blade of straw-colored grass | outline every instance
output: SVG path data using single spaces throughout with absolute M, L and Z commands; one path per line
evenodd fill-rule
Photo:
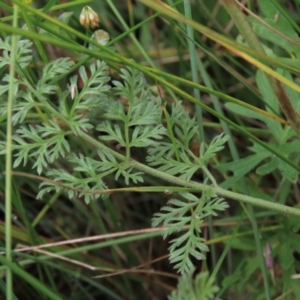
M 13 33 L 14 32 L 33 39 L 38 39 L 45 42 L 49 39 L 49 43 L 74 51 L 78 51 L 80 52 L 94 54 L 93 56 L 97 58 L 101 58 L 108 61 L 122 62 L 129 66 L 132 66 L 143 71 L 144 67 L 137 64 L 118 54 L 106 47 L 100 45 L 95 41 L 84 35 L 67 25 L 62 23 L 57 20 L 30 7 L 27 7 L 28 10 L 60 27 L 70 33 L 87 42 L 92 44 L 105 52 L 105 54 L 98 51 L 92 51 L 84 47 L 75 44 L 67 46 L 67 43 L 61 40 L 56 40 L 52 38 L 36 34 L 6 25 L 0 23 L 0 29 Z M 242 51 L 247 51 L 253 54 L 257 54 L 261 57 L 265 57 L 268 61 L 273 62 L 275 61 L 266 56 L 256 52 L 233 41 L 191 20 L 176 12 L 166 9 L 163 13 L 171 16 L 187 24 L 189 24 L 194 28 L 209 38 L 230 50 L 273 77 L 289 86 L 296 91 L 300 93 L 300 87 L 295 83 L 290 81 L 283 76 L 274 71 Z M 17 0 L 13 0 L 11 1 L 23 7 L 25 6 Z M 154 2 L 150 1 L 151 7 L 157 7 Z M 160 4 L 158 5 L 159 11 L 161 10 Z M 145 2 L 145 0 L 140 0 L 140 2 Z
M 166 15 L 174 19 L 190 25 L 196 30 L 210 39 L 231 51 L 233 53 L 249 62 L 253 65 L 295 90 L 295 91 L 300 92 L 300 87 L 296 84 L 273 70 L 246 53 L 251 53 L 251 55 L 263 58 L 267 61 L 271 63 L 275 63 L 275 60 L 268 57 L 267 56 L 247 47 L 242 46 L 236 42 L 231 40 L 226 37 L 221 35 L 206 27 L 190 19 L 188 19 L 181 14 L 177 12 L 167 5 L 163 3 L 150 0 L 140 0 L 138 1 L 148 6 L 164 15 Z M 294 72 L 298 73 L 300 71 L 294 68 Z M 292 69 L 286 65 L 287 68 Z
M 238 29 L 249 46 L 259 52 L 265 54 L 264 50 L 260 42 L 256 36 L 244 14 L 242 13 L 235 0 L 223 0 L 225 7 L 230 15 L 233 19 Z M 271 86 L 284 113 L 296 134 L 300 139 L 300 119 L 291 102 L 288 95 L 285 90 L 282 84 L 282 80 L 277 80 L 271 76 L 267 76 L 270 86 Z
M 300 47 L 300 43 L 296 40 L 294 40 L 290 38 L 284 34 L 274 28 L 261 18 L 255 14 L 249 9 L 245 7 L 245 6 L 238 2 L 236 2 L 246 13 L 250 15 L 260 23 L 275 33 L 281 38 L 292 44 L 297 45 L 295 46 Z
M 288 125 L 290 124 L 285 120 L 269 112 L 256 107 L 252 105 L 237 99 L 233 97 L 223 93 L 215 90 L 210 87 L 211 85 L 206 84 L 206 86 L 201 85 L 180 77 L 157 70 L 153 70 L 149 68 L 148 70 L 165 78 L 165 79 L 169 79 L 177 83 L 182 84 L 186 86 L 193 87 L 199 89 L 199 90 L 222 99 L 228 102 L 231 102 L 237 104 L 241 106 L 249 109 L 283 124 Z

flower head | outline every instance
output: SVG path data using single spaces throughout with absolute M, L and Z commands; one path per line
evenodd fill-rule
M 85 6 L 82 10 L 79 19 L 82 26 L 94 28 L 98 26 L 100 21 L 99 18 L 98 14 L 90 7 L 89 6 Z
M 110 38 L 108 33 L 105 31 L 101 29 L 100 30 L 96 30 L 93 35 L 92 38 L 94 38 L 97 42 L 98 43 L 101 45 L 106 45 L 108 43 Z

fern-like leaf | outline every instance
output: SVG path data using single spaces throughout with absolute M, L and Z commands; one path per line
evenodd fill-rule
M 98 190 L 102 190 L 107 189 L 105 184 L 98 175 L 96 176 L 84 178 L 79 178 L 69 173 L 64 170 L 52 170 L 47 172 L 47 176 L 54 178 L 54 182 L 43 182 L 40 186 L 40 190 L 38 194 L 37 198 L 40 199 L 46 194 L 53 192 L 57 193 L 63 191 L 67 192 L 69 198 L 78 197 L 84 197 L 85 202 L 88 203 L 106 195 L 98 193 L 94 194 L 93 191 Z M 56 185 L 55 181 L 58 183 Z
M 105 108 L 104 118 L 120 122 L 113 124 L 107 121 L 100 124 L 96 128 L 101 134 L 99 138 L 108 141 L 117 141 L 119 145 L 128 149 L 132 147 L 145 147 L 154 146 L 158 143 L 156 141 L 162 138 L 166 131 L 164 127 L 160 123 L 162 113 L 161 104 L 159 99 L 154 100 L 150 91 L 147 87 L 143 76 L 140 72 L 132 68 L 122 69 L 120 76 L 124 81 L 123 83 L 117 81 L 113 81 L 114 85 L 113 91 L 116 95 L 124 97 L 129 104 L 125 106 L 118 101 L 114 101 L 107 99 L 107 105 L 103 108 Z
M 18 62 L 17 67 L 24 68 L 26 68 L 30 63 L 32 59 L 32 42 L 28 40 L 24 39 L 20 39 L 20 36 L 17 36 L 18 41 L 16 47 L 16 61 Z M 0 39 L 0 50 L 4 50 L 1 56 L 0 57 L 0 68 L 10 65 L 10 54 L 12 50 L 12 40 L 11 36 L 7 36 L 4 40 Z
M 82 155 L 83 154 L 75 155 L 71 155 L 68 159 L 74 166 L 74 170 L 78 175 L 82 174 L 81 178 L 74 174 L 70 174 L 64 170 L 52 170 L 46 173 L 49 176 L 64 186 L 58 185 L 51 182 L 45 182 L 41 184 L 38 196 L 40 199 L 45 194 L 52 191 L 66 191 L 71 198 L 76 196 L 83 197 L 87 203 L 100 197 L 106 196 L 103 194 L 93 194 L 92 191 L 99 190 L 103 190 L 107 188 L 102 178 L 107 175 L 114 172 L 118 169 L 118 164 L 114 157 L 106 152 L 98 152 L 99 157 L 104 159 L 99 161 Z
M 188 273 L 183 275 L 179 280 L 177 290 L 172 292 L 168 299 L 169 300 L 186 300 L 188 299 L 211 300 L 215 299 L 215 294 L 219 291 L 219 287 L 214 284 L 214 278 L 210 277 L 208 272 L 203 272 L 198 274 L 194 277 L 195 270 L 193 267 Z
M 42 75 L 35 88 L 36 88 L 36 92 L 39 96 L 40 97 L 44 97 L 47 95 L 53 94 L 57 91 L 58 87 L 58 85 L 49 83 L 53 80 L 53 78 L 67 73 L 70 68 L 70 67 L 75 63 L 69 59 L 71 58 L 59 58 L 59 59 L 52 61 L 45 65 L 43 69 Z
M 186 200 L 177 199 L 173 199 L 169 201 L 167 206 L 163 207 L 160 212 L 155 214 L 152 223 L 153 227 L 161 224 L 167 228 L 163 234 L 165 239 L 166 236 L 183 230 L 184 226 L 189 225 L 189 229 L 182 235 L 170 241 L 171 245 L 169 249 L 170 251 L 170 262 L 175 264 L 174 268 L 178 270 L 181 273 L 187 273 L 193 266 L 191 259 L 192 256 L 198 259 L 205 259 L 204 253 L 208 251 L 208 247 L 204 243 L 204 239 L 200 237 L 201 231 L 200 226 L 204 219 L 209 215 L 217 215 L 217 211 L 222 211 L 228 207 L 227 203 L 223 202 L 223 199 L 217 198 L 213 191 L 209 189 L 203 193 L 200 199 L 189 193 L 183 193 L 179 194 Z
M 210 143 L 206 151 L 204 149 L 204 144 L 201 144 L 200 151 L 200 158 L 203 162 L 208 160 L 217 154 L 215 153 L 218 152 L 224 148 L 224 144 L 229 140 L 229 136 L 222 134 L 221 134 L 217 136 L 213 138 L 213 139 Z
M 16 159 L 12 167 L 16 167 L 22 163 L 26 164 L 29 157 L 35 157 L 36 159 L 33 168 L 37 167 L 37 171 L 40 175 L 43 169 L 47 167 L 49 163 L 51 163 L 60 156 L 64 157 L 70 150 L 69 144 L 65 138 L 66 133 L 53 121 L 46 124 L 38 125 L 35 127 L 31 126 L 27 127 L 23 126 L 16 131 L 17 135 L 13 136 L 14 143 L 13 146 L 13 150 L 17 152 L 15 155 Z M 0 143 L 0 154 L 5 154 L 5 143 Z
M 84 85 L 83 88 L 79 94 L 75 96 L 74 106 L 74 111 L 78 111 L 95 109 L 102 109 L 101 105 L 105 102 L 108 97 L 107 92 L 112 88 L 107 84 L 110 79 L 108 71 L 108 67 L 106 63 L 98 61 L 90 66 L 90 74 L 89 77 L 84 66 L 80 67 L 79 73 Z

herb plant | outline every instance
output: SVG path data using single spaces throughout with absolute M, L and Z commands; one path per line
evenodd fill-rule
M 42 198 L 44 194 L 66 192 L 69 198 L 80 196 L 84 198 L 87 204 L 107 194 L 100 192 L 108 188 L 104 178 L 112 173 L 116 181 L 123 177 L 127 185 L 143 182 L 143 173 L 136 167 L 137 163 L 131 157 L 131 149 L 135 147 L 145 147 L 148 153 L 147 162 L 161 172 L 190 181 L 195 172 L 202 168 L 208 177 L 204 185 L 208 187 L 199 198 L 190 193 L 179 193 L 180 198 L 170 200 L 169 204 L 153 217 L 153 225 L 157 226 L 161 223 L 168 228 L 164 233 L 165 237 L 173 232 L 182 230 L 186 224 L 190 229 L 179 238 L 171 241 L 170 260 L 180 272 L 190 271 L 194 266 L 190 258 L 205 259 L 205 252 L 209 249 L 202 243 L 206 240 L 201 237 L 200 225 L 207 216 L 216 216 L 218 211 L 225 210 L 228 206 L 209 186 L 216 183 L 205 165 L 222 147 L 229 137 L 222 135 L 215 137 L 207 148 L 202 144 L 198 156 L 189 150 L 190 141 L 197 135 L 197 125 L 194 118 L 190 118 L 188 113 L 184 111 L 180 102 L 173 106 L 167 129 L 162 125 L 162 106 L 161 99 L 152 95 L 141 72 L 131 68 L 121 69 L 119 81 L 113 80 L 111 85 L 107 84 L 110 80 L 107 64 L 99 61 L 90 65 L 88 76 L 84 65 L 78 71 L 83 84 L 81 92 L 77 89 L 78 75 L 71 77 L 69 86 L 66 90 L 59 92 L 58 107 L 53 107 L 49 101 L 51 95 L 58 92 L 59 86 L 51 82 L 52 78 L 66 74 L 72 65 L 71 59 L 63 58 L 51 62 L 45 66 L 37 83 L 33 85 L 24 78 L 21 67 L 17 72 L 19 78 L 14 84 L 15 104 L 13 122 L 17 128 L 13 137 L 14 167 L 21 165 L 26 166 L 29 160 L 35 159 L 32 168 L 36 168 L 38 174 L 44 173 L 50 180 L 42 183 L 37 198 Z M 92 143 L 98 148 L 95 157 L 88 157 L 71 149 L 68 139 L 70 135 L 83 138 L 93 129 L 98 132 L 100 138 Z M 28 50 L 31 45 L 30 40 L 19 40 L 17 52 L 23 69 L 31 63 L 32 55 Z M 27 114 L 38 106 L 46 119 L 42 124 L 23 124 Z M 1 66 L 9 66 L 10 38 L 0 42 L 5 54 L 1 60 Z M 73 167 L 73 172 L 52 168 L 54 162 L 61 158 L 68 160 Z M 104 121 L 96 126 L 90 123 L 89 114 L 93 109 L 103 116 Z M 3 100 L 9 84 L 5 76 L 0 91 Z M 116 148 L 125 152 L 124 156 L 107 146 L 102 141 L 116 143 Z M 5 116 L 7 104 L 2 100 L 1 116 Z M 5 154 L 6 148 L 5 142 L 1 142 L 0 154 Z M 116 97 L 127 99 L 128 103 L 122 104 Z M 75 85 L 75 93 L 71 96 L 71 87 Z M 83 176 L 77 177 L 78 172 Z
M 269 42 L 282 48 L 284 44 L 268 31 L 255 19 L 241 15 L 234 1 L 224 1 L 224 5 L 243 37 L 237 36 L 236 41 L 225 39 L 190 21 L 189 1 L 185 1 L 184 14 L 173 9 L 163 10 L 159 3 L 143 0 L 139 1 L 173 21 L 180 22 L 173 33 L 176 39 L 187 38 L 183 43 L 191 55 L 191 81 L 158 70 L 128 27 L 127 33 L 143 55 L 149 67 L 116 52 L 105 30 L 90 32 L 99 26 L 101 18 L 89 7 L 84 8 L 84 17 L 79 20 L 85 28 L 86 34 L 79 33 L 70 26 L 74 20 L 71 13 L 64 13 L 55 21 L 44 11 L 40 11 L 14 0 L 26 25 L 17 29 L 18 9 L 14 8 L 14 26 L 9 35 L 0 36 L 0 125 L 14 131 L 0 141 L 0 159 L 9 159 L 11 152 L 13 172 L 20 181 L 10 184 L 16 188 L 13 196 L 7 197 L 17 213 L 13 223 L 26 231 L 26 239 L 13 232 L 17 243 L 41 245 L 33 249 L 41 254 L 31 255 L 12 250 L 11 241 L 6 240 L 7 259 L 0 257 L 0 261 L 8 269 L 7 284 L 0 281 L 0 288 L 4 291 L 12 292 L 11 270 L 43 294 L 53 299 L 62 299 L 63 295 L 51 273 L 72 278 L 80 277 L 80 296 L 100 297 L 107 295 L 113 299 L 135 295 L 136 299 L 145 291 L 134 287 L 131 281 L 147 281 L 134 275 L 115 280 L 108 279 L 109 288 L 91 279 L 96 273 L 73 270 L 73 264 L 91 270 L 123 274 L 125 266 L 141 265 L 141 248 L 127 245 L 141 239 L 149 240 L 160 233 L 167 242 L 148 246 L 156 252 L 167 243 L 169 261 L 178 276 L 178 288 L 169 293 L 169 299 L 216 299 L 225 293 L 243 295 L 245 289 L 253 299 L 270 299 L 281 291 L 285 293 L 292 290 L 296 297 L 300 296 L 300 290 L 294 279 L 299 271 L 297 256 L 300 249 L 298 238 L 300 211 L 291 195 L 292 186 L 296 191 L 299 178 L 300 123 L 297 85 L 292 60 L 282 57 L 282 51 L 273 50 Z M 242 81 L 260 101 L 260 108 L 218 91 L 223 83 L 211 84 L 211 77 L 196 54 L 195 45 L 199 46 L 207 56 L 213 70 L 228 66 L 192 34 L 192 28 L 240 55 L 258 69 L 249 71 L 255 80 L 255 88 L 246 81 Z M 87 238 L 100 231 L 106 241 L 79 247 L 77 239 L 72 247 L 58 245 L 48 252 L 41 249 L 47 245 L 46 236 L 55 236 L 54 228 L 65 238 L 84 225 Z M 279 22 L 272 17 L 279 7 L 274 4 L 266 7 L 262 0 L 258 2 L 267 21 L 291 39 L 296 32 L 285 14 Z M 72 50 L 76 58 L 62 57 L 50 59 L 42 46 L 42 42 Z M 145 236 L 120 236 L 126 230 L 131 231 L 131 220 L 138 227 L 141 221 L 144 227 L 149 218 L 154 229 Z M 57 207 L 74 213 L 74 222 L 53 216 L 53 228 L 42 217 Z M 35 190 L 33 205 L 44 205 L 40 210 L 28 209 L 20 197 L 19 190 Z M 205 110 L 218 119 L 216 131 L 204 127 Z M 20 266 L 33 262 L 38 265 L 39 281 Z M 223 227 L 224 218 L 236 224 L 233 231 L 213 230 L 213 224 Z M 278 286 L 274 285 L 274 259 L 279 260 L 278 265 L 283 275 Z M 250 290 L 248 282 L 258 275 L 263 284 L 257 291 Z M 228 241 L 218 258 L 214 244 L 219 241 Z M 227 254 L 227 262 L 235 271 L 226 275 L 221 267 Z M 51 254 L 72 266 L 48 262 Z M 105 263 L 98 259 L 98 250 L 109 246 L 109 251 L 104 253 Z M 295 43 L 286 50 L 290 56 L 299 56 Z M 265 179 L 270 175 L 279 187 L 275 192 Z M 211 104 L 207 105 L 200 96 L 199 90 L 210 95 Z M 97 288 L 92 296 L 84 286 L 85 282 Z M 270 218 L 272 225 L 266 228 L 257 224 Z M 135 196 L 125 205 L 121 200 L 129 193 Z M 259 127 L 258 131 L 245 125 L 249 119 Z M 13 216 L 6 201 L 5 214 L 7 220 Z M 37 189 L 28 178 L 42 180 Z M 255 236 L 250 238 L 246 221 L 250 223 Z M 264 37 L 268 43 L 259 44 L 255 35 Z M 193 88 L 194 97 L 185 92 L 186 87 Z M 151 197 L 139 199 L 139 195 L 148 192 Z M 199 70 L 205 86 L 198 84 Z M 115 239 L 110 236 L 112 229 L 119 237 Z M 227 214 L 236 210 L 236 214 L 232 219 Z M 241 140 L 235 136 L 236 130 L 243 136 Z M 5 24 L 0 23 L 0 29 L 8 30 Z M 30 14 L 38 15 L 38 20 L 33 20 Z M 83 41 L 84 45 L 78 44 L 75 37 Z M 232 261 L 235 250 L 241 250 Z M 42 57 L 42 64 L 37 63 L 37 57 Z M 53 31 L 47 22 L 56 26 Z M 117 204 L 113 197 L 119 194 Z M 138 210 L 140 202 L 146 205 Z M 222 107 L 219 99 L 226 101 Z M 161 289 L 166 287 L 157 281 Z M 42 234 L 38 233 L 42 224 Z

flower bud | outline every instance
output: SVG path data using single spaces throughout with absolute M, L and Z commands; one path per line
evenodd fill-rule
M 89 6 L 85 6 L 82 10 L 79 18 L 80 24 L 85 27 L 89 27 L 94 28 L 98 27 L 100 21 L 99 18 L 98 14 L 90 7 Z
M 105 31 L 101 29 L 100 30 L 96 30 L 91 37 L 94 40 L 99 44 L 103 46 L 107 44 L 108 43 L 110 38 L 109 34 Z M 96 47 L 92 44 L 90 42 L 89 47 L 89 49 L 95 49 Z
M 271 247 L 269 243 L 267 243 L 266 248 L 264 254 L 266 262 L 266 264 L 268 269 L 273 269 L 274 267 L 274 261 L 271 255 Z
M 101 30 L 96 30 L 93 35 L 92 38 L 94 38 L 97 42 L 98 43 L 101 45 L 106 45 L 108 43 L 110 38 L 109 34 L 105 31 L 100 29 Z

